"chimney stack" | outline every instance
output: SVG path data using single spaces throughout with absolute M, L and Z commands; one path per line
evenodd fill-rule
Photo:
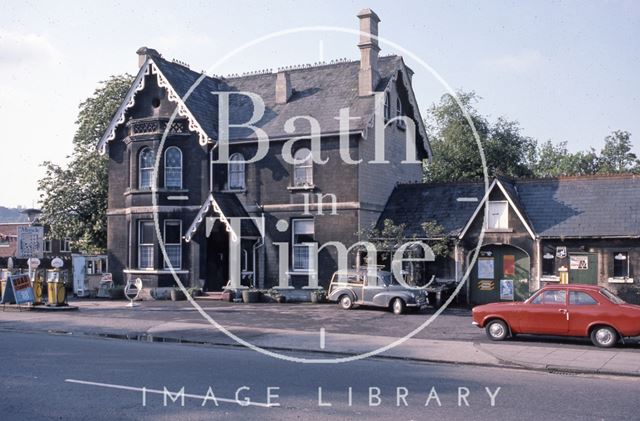
M 148 57 L 161 57 L 161 54 L 156 50 L 152 48 L 144 47 L 140 47 L 136 52 L 138 56 L 138 67 L 142 67 Z
M 276 93 L 275 91 L 276 104 L 286 104 L 291 96 L 292 92 L 292 88 L 289 73 L 284 71 L 279 71 L 276 76 Z
M 371 9 L 362 9 L 357 16 L 360 21 L 360 37 L 358 45 L 361 53 L 359 76 L 359 95 L 364 96 L 371 95 L 376 87 L 379 80 L 378 61 L 378 55 L 380 50 L 377 39 L 379 18 Z

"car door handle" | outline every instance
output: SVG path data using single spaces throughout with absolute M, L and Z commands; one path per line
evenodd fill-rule
M 567 310 L 565 309 L 559 309 L 558 311 L 561 313 L 567 313 Z

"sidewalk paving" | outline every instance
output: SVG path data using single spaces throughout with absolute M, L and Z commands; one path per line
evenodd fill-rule
M 129 308 L 121 301 L 78 301 L 72 303 L 81 309 L 75 312 L 0 311 L 0 329 L 21 331 L 62 333 L 127 338 L 152 341 L 178 341 L 227 346 L 240 346 L 237 342 L 203 319 L 196 322 L 166 317 L 169 313 L 151 302 L 141 303 L 141 307 Z M 383 353 L 379 357 L 409 359 L 422 361 L 584 373 L 640 376 L 640 353 L 620 347 L 609 350 L 604 350 L 586 345 L 572 348 L 511 343 L 485 343 L 474 341 L 420 339 L 413 338 Z M 243 326 L 238 323 L 224 327 L 242 339 L 256 346 L 292 357 L 300 357 L 300 352 L 314 353 L 306 358 L 321 359 L 344 358 L 369 352 L 388 345 L 396 339 L 367 332 L 360 334 L 350 334 L 327 332 L 322 342 L 320 332 Z M 191 307 L 169 309 L 173 311 L 194 312 Z M 105 317 L 104 311 L 109 311 L 109 317 Z

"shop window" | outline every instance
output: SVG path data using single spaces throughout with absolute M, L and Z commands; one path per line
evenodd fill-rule
M 311 271 L 310 256 L 310 247 L 308 243 L 314 243 L 314 221 L 310 219 L 301 219 L 299 220 L 293 220 L 292 238 L 293 246 L 293 271 Z
M 308 187 L 313 186 L 313 167 L 312 154 L 310 150 L 306 148 L 302 148 L 297 151 L 294 156 L 294 187 Z
M 489 229 L 508 229 L 508 202 L 504 201 L 489 201 L 488 204 L 487 227 Z
M 139 176 L 138 183 L 139 189 L 151 189 L 152 183 L 153 170 L 155 158 L 154 153 L 152 149 L 146 146 L 141 152 L 139 156 Z
M 52 251 L 52 243 L 50 239 L 44 239 L 43 242 L 43 253 L 51 253 Z
M 180 149 L 174 146 L 168 148 L 165 152 L 165 188 L 170 189 L 182 189 L 182 171 L 183 173 L 182 153 Z
M 546 250 L 542 257 L 542 276 L 555 276 L 555 255 L 551 252 L 554 250 Z
M 153 221 L 139 221 L 138 240 L 138 267 L 141 269 L 154 269 L 154 235 L 155 229 Z
M 228 165 L 228 188 L 231 190 L 243 190 L 246 188 L 245 177 L 245 160 L 243 155 L 238 153 L 234 153 L 230 158 Z
M 613 263 L 614 261 L 613 270 L 613 278 L 629 278 L 629 256 L 628 252 L 613 252 Z
M 178 220 L 166 220 L 164 223 L 164 238 L 165 248 L 168 259 L 168 262 L 165 258 L 164 268 L 168 269 L 172 267 L 174 269 L 181 269 L 182 247 L 182 222 Z

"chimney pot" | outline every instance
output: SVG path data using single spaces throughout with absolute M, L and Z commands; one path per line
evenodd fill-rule
M 156 50 L 152 48 L 144 47 L 140 47 L 136 52 L 138 56 L 138 67 L 142 67 L 148 57 L 158 57 L 158 58 L 162 57 L 160 53 Z
M 290 78 L 290 74 L 285 71 L 279 71 L 276 75 L 276 90 L 275 94 L 276 98 L 276 104 L 286 104 L 291 96 L 292 92 L 292 88 Z
M 359 76 L 359 95 L 364 96 L 371 95 L 380 79 L 378 67 L 378 58 L 380 49 L 377 37 L 378 35 L 378 24 L 380 20 L 376 13 L 369 9 L 362 9 L 357 16 L 360 21 L 360 34 L 358 46 L 361 53 Z

